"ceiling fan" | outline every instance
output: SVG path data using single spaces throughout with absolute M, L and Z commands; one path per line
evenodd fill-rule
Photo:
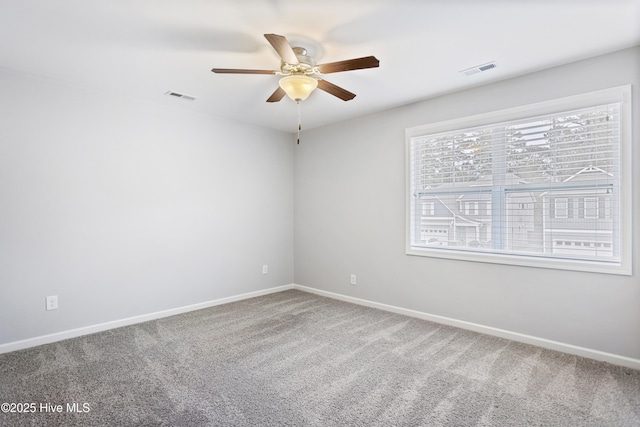
M 278 102 L 286 95 L 298 103 L 306 98 L 317 88 L 346 101 L 353 99 L 356 95 L 324 79 L 321 75 L 339 72 L 362 69 L 379 67 L 379 60 L 373 56 L 352 59 L 316 65 L 315 60 L 307 55 L 307 50 L 302 47 L 292 47 L 284 36 L 273 34 L 264 34 L 264 36 L 281 58 L 280 70 L 229 69 L 223 68 L 213 68 L 212 72 L 216 73 L 239 74 L 266 74 L 283 76 L 279 82 L 279 86 L 266 102 Z

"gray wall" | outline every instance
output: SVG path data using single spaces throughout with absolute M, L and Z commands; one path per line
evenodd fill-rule
M 171 107 L 107 94 L 0 68 L 0 302 L 0 344 L 265 289 L 293 283 L 293 146 L 290 135 L 188 112 L 180 99 Z M 45 296 L 59 295 L 59 310 L 45 312 Z M 269 274 L 262 275 L 262 264 L 269 264 Z
M 314 288 L 479 324 L 623 356 L 640 359 L 640 285 L 637 274 L 639 256 L 636 244 L 632 277 L 455 261 L 405 255 L 405 128 L 451 119 L 632 83 L 634 111 L 634 184 L 639 182 L 640 161 L 638 112 L 640 64 L 640 48 L 635 48 L 460 92 L 306 132 L 295 154 L 295 283 Z M 640 229 L 635 216 L 634 242 L 640 241 Z M 351 272 L 357 274 L 358 283 L 355 287 L 348 283 Z M 634 197 L 634 213 L 640 212 L 640 198 Z
M 640 48 L 635 48 L 305 132 L 300 147 L 292 145 L 290 135 L 188 112 L 178 104 L 170 107 L 111 95 L 0 68 L 0 250 L 0 344 L 293 283 L 630 357 L 640 358 L 640 287 L 637 274 L 638 250 L 634 257 L 634 276 L 628 277 L 412 257 L 404 254 L 405 207 L 404 128 L 630 83 L 634 85 L 634 106 L 639 104 Z M 640 152 L 638 148 L 639 123 L 634 123 L 634 182 L 639 183 Z M 60 310 L 45 312 L 43 299 L 48 295 L 59 295 Z M 358 274 L 358 286 L 349 285 L 349 274 Z M 635 221 L 634 242 L 640 238 L 640 226 Z M 261 275 L 261 264 L 269 264 L 269 275 Z M 640 212 L 639 200 L 636 196 L 633 212 Z

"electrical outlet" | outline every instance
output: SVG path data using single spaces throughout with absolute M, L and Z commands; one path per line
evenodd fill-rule
M 357 283 L 356 275 L 355 274 L 351 274 L 350 277 L 350 284 L 352 285 L 356 285 Z
M 58 309 L 58 299 L 57 295 L 53 295 L 55 296 L 50 296 L 46 297 L 46 310 L 48 311 Z
M 268 274 L 268 264 L 267 266 L 266 264 L 262 266 L 262 273 L 264 274 Z

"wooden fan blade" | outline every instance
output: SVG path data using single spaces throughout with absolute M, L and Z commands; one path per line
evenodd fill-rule
M 284 97 L 286 93 L 285 92 L 282 88 L 278 87 L 274 93 L 268 98 L 266 102 L 278 102 Z
M 324 74 L 347 71 L 359 69 L 374 68 L 379 67 L 379 60 L 373 56 L 365 57 L 341 61 L 323 64 L 318 65 L 320 72 Z
M 357 95 L 348 91 L 325 80 L 319 79 L 318 82 L 318 88 L 339 98 L 345 101 L 348 101 L 352 99 Z
M 299 64 L 299 61 L 292 48 L 285 37 L 280 35 L 274 34 L 264 34 L 264 36 L 269 42 L 284 62 L 288 64 L 295 65 Z
M 211 71 L 215 73 L 219 73 L 242 74 L 268 74 L 273 75 L 277 72 L 273 70 L 263 70 L 241 69 L 233 69 L 217 68 L 213 68 Z

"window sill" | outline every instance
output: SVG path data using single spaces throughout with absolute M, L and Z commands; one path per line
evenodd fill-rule
M 470 250 L 466 251 L 437 248 L 408 247 L 406 250 L 406 255 L 474 262 L 509 265 L 536 268 L 555 269 L 594 273 L 622 275 L 630 276 L 632 273 L 630 262 L 600 262 L 576 260 L 558 259 L 546 257 L 539 257 L 523 255 L 513 255 L 490 253 Z

